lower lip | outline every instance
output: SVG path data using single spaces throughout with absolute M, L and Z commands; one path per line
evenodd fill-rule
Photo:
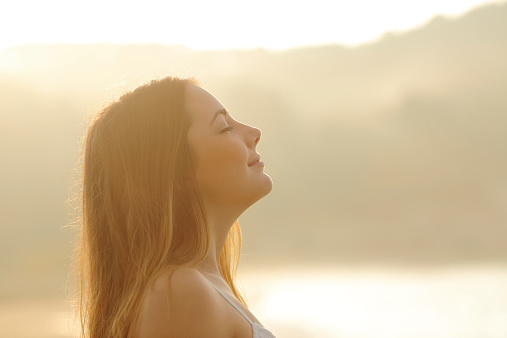
M 261 161 L 259 161 L 251 165 L 250 166 L 250 167 L 259 166 L 264 166 L 264 163 Z

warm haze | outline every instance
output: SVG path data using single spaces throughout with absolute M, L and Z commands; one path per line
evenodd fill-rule
M 405 31 L 424 24 L 436 15 L 456 17 L 480 5 L 503 2 L 498 0 L 437 0 L 415 1 L 391 0 L 380 1 L 370 0 L 345 1 L 319 0 L 309 2 L 260 0 L 253 2 L 227 0 L 209 1 L 203 0 L 181 1 L 166 1 L 150 0 L 141 2 L 129 1 L 105 1 L 93 0 L 82 3 L 60 0 L 32 1 L 10 1 L 3 6 L 0 16 L 0 31 L 4 32 L 0 41 L 0 49 L 26 44 L 49 43 L 111 43 L 138 44 L 155 43 L 167 45 L 182 45 L 195 49 L 221 49 L 266 48 L 276 50 L 295 47 L 336 43 L 343 45 L 357 45 L 374 40 L 391 31 Z
M 372 337 L 502 338 L 507 336 L 507 212 L 507 42 L 507 3 L 484 6 L 454 19 L 440 17 L 404 34 L 387 34 L 377 41 L 351 48 L 333 44 L 280 51 L 256 50 L 197 51 L 184 47 L 159 44 L 39 44 L 15 47 L 0 51 L 0 313 L 0 337 L 69 337 L 64 299 L 72 230 L 62 226 L 76 220 L 64 203 L 80 172 L 73 172 L 87 116 L 112 97 L 142 81 L 167 74 L 194 75 L 240 120 L 259 127 L 264 131 L 258 149 L 274 182 L 274 192 L 240 217 L 245 239 L 239 271 L 252 307 L 279 338 Z

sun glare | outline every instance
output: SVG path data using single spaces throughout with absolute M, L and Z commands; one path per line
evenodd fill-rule
M 281 273 L 274 279 L 256 274 L 245 275 L 244 281 L 250 292 L 257 290 L 262 296 L 252 307 L 268 322 L 263 323 L 269 327 L 279 328 L 280 332 L 286 327 L 314 334 L 318 332 L 318 337 L 381 337 L 390 338 L 413 337 L 473 337 L 482 332 L 488 337 L 501 337 L 507 332 L 505 308 L 496 308 L 490 299 L 491 295 L 504 298 L 503 288 L 507 275 L 488 268 L 455 268 L 427 270 L 407 269 L 392 269 L 384 268 L 363 270 L 329 269 L 302 271 L 287 271 L 286 275 Z M 485 288 L 492 291 L 490 295 L 486 295 L 482 292 Z
M 55 0 L 47 2 L 31 1 L 11 2 L 1 16 L 0 29 L 6 33 L 0 42 L 0 50 L 17 45 L 36 43 L 156 43 L 170 45 L 180 44 L 195 49 L 234 49 L 263 47 L 276 50 L 300 46 L 336 43 L 346 45 L 357 45 L 377 38 L 389 31 L 403 31 L 422 24 L 438 14 L 454 16 L 486 2 L 499 2 L 484 0 L 458 0 L 410 2 L 399 0 L 376 1 L 366 0 L 343 2 L 316 0 L 310 3 L 260 0 L 245 7 L 244 3 L 230 0 L 208 1 L 200 0 L 172 3 L 149 0 L 142 3 L 112 1 L 102 2 L 95 0 L 89 1 L 86 5 L 77 7 L 75 2 Z

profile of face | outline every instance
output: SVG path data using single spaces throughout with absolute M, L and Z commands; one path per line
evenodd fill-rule
M 272 180 L 264 171 L 264 164 L 256 150 L 261 134 L 260 130 L 234 120 L 221 103 L 211 94 L 202 88 L 194 85 L 187 85 L 186 90 L 186 108 L 191 117 L 192 122 L 187 135 L 189 145 L 195 160 L 196 179 L 206 204 L 212 208 L 227 206 L 243 211 L 251 205 L 269 193 L 272 188 Z

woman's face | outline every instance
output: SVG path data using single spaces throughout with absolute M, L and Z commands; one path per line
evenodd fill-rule
M 186 108 L 192 119 L 192 124 L 188 132 L 188 141 L 195 158 L 196 178 L 206 203 L 212 208 L 227 206 L 245 209 L 270 192 L 272 188 L 272 182 L 270 177 L 264 173 L 264 165 L 256 151 L 256 146 L 260 139 L 261 133 L 259 129 L 243 124 L 233 119 L 219 101 L 207 91 L 195 85 L 188 85 L 186 89 Z

